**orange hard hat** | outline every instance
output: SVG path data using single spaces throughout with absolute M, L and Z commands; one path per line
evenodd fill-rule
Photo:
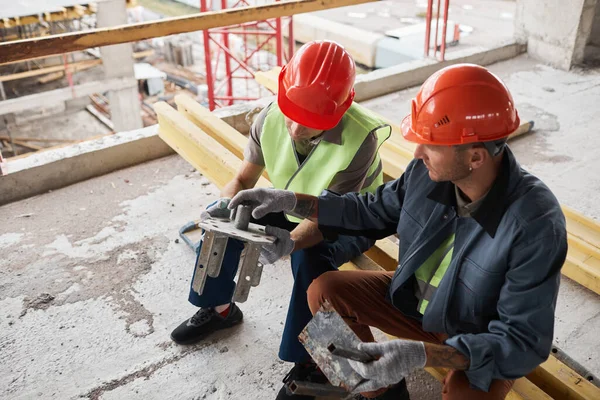
M 335 42 L 326 40 L 308 42 L 297 51 L 287 65 L 283 67 L 279 75 L 278 104 L 283 114 L 298 124 L 315 129 L 327 130 L 336 126 L 352 103 L 354 96 L 355 64 L 351 56 L 342 46 Z
M 495 141 L 506 138 L 518 128 L 520 120 L 509 90 L 499 78 L 485 68 L 474 64 L 457 64 L 439 70 L 424 82 L 417 95 L 412 101 L 411 114 L 404 118 L 401 125 L 402 134 L 407 140 L 421 144 L 444 145 L 456 145 L 469 143 Z

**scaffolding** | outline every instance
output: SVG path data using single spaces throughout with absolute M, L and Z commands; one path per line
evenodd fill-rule
M 255 73 L 259 71 L 267 71 L 276 66 L 283 66 L 289 59 L 294 52 L 293 24 L 292 16 L 249 22 L 235 25 L 203 30 L 204 53 L 205 57 L 208 105 L 210 110 L 220 107 L 232 105 L 237 101 L 243 101 L 254 100 L 263 97 L 263 88 L 254 81 Z M 201 0 L 201 11 L 205 12 L 220 8 L 222 10 L 256 5 L 246 0 L 236 0 L 233 5 L 229 6 L 232 2 L 225 0 Z M 283 30 L 287 30 L 287 47 L 284 39 Z

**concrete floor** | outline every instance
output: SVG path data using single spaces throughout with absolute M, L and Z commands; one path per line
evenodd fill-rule
M 292 281 L 287 261 L 266 268 L 261 285 L 251 291 L 250 299 L 241 306 L 245 314 L 245 324 L 212 336 L 206 343 L 190 347 L 175 346 L 168 337 L 171 330 L 196 310 L 186 301 L 189 279 L 194 260 L 193 252 L 183 243 L 176 243 L 178 227 L 198 216 L 201 210 L 218 195 L 217 189 L 176 155 L 100 177 L 43 195 L 0 207 L 0 311 L 0 398 L 15 399 L 273 399 L 289 366 L 277 360 L 277 351 Z M 562 202 L 600 220 L 600 209 L 595 200 L 600 184 L 599 140 L 594 136 L 600 129 L 597 99 L 600 94 L 600 71 L 558 72 L 522 57 L 492 67 L 510 86 L 525 119 L 534 114 L 539 131 L 514 141 L 512 147 L 525 166 L 546 181 Z M 563 278 L 556 321 L 556 342 L 569 354 L 598 375 L 600 371 L 600 348 L 596 334 L 600 329 L 600 297 Z M 415 90 L 408 90 L 364 103 L 398 122 L 408 112 L 408 102 Z M 412 399 L 439 399 L 439 385 L 424 373 L 410 379 Z

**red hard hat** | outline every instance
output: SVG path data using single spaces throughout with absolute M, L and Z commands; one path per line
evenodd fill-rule
M 279 75 L 278 104 L 280 109 L 284 115 L 299 124 L 314 129 L 327 130 L 336 126 L 344 114 L 351 105 L 354 97 L 355 64 L 349 53 L 340 45 L 332 41 L 321 40 L 310 42 L 302 46 L 294 55 L 287 65 L 283 67 Z
M 468 143 L 494 141 L 507 137 L 518 128 L 520 120 L 510 92 L 501 80 L 485 68 L 471 64 L 457 64 L 439 70 L 426 80 L 412 103 L 411 115 L 404 118 L 401 125 L 402 134 L 407 140 L 421 144 L 444 145 L 455 145 Z

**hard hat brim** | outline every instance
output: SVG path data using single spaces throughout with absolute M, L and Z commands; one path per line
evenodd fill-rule
M 405 139 L 410 142 L 420 144 L 432 144 L 432 143 L 423 139 L 415 133 L 412 129 L 412 116 L 409 114 L 402 120 L 401 125 L 401 132 L 404 138 Z

